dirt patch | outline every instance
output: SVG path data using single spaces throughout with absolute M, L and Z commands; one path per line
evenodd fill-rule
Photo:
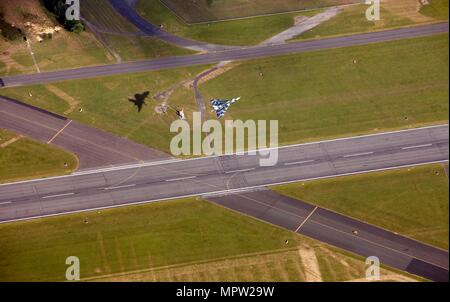
M 64 112 L 65 115 L 72 113 L 78 106 L 80 102 L 76 100 L 76 99 L 69 95 L 65 92 L 57 87 L 53 85 L 45 85 L 46 89 L 51 92 L 58 97 L 63 100 L 69 105 L 69 109 Z
M 2 11 L 5 21 L 16 27 L 21 29 L 25 33 L 28 38 L 34 41 L 41 41 L 49 35 L 53 35 L 63 29 L 53 20 L 47 14 L 39 1 L 27 0 L 2 0 L 0 3 L 0 11 Z
M 198 85 L 200 85 L 217 77 L 223 74 L 239 65 L 239 63 L 237 63 L 233 62 L 222 66 L 218 68 L 214 71 L 208 74 L 204 77 L 203 77 L 198 81 Z
M 426 5 L 425 0 L 382 0 L 381 6 L 389 11 L 394 14 L 398 16 L 407 18 L 418 23 L 435 21 L 433 18 L 422 15 L 420 12 L 422 5 Z
M 320 269 L 316 254 L 314 249 L 306 245 L 302 245 L 298 250 L 298 251 L 305 275 L 306 281 L 309 282 L 322 282 L 322 278 Z
M 1 144 L 0 143 L 0 148 L 5 148 L 10 145 L 14 143 L 23 138 L 23 137 L 24 136 L 20 135 L 7 141 Z

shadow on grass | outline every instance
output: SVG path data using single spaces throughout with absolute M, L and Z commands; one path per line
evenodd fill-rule
M 134 95 L 134 99 L 128 99 L 128 101 L 132 103 L 138 108 L 138 112 L 142 112 L 141 111 L 144 105 L 146 105 L 146 103 L 145 101 L 149 95 L 149 91 L 147 91 L 141 94 L 138 94 L 140 93 Z

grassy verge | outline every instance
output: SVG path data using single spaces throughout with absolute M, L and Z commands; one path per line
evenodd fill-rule
M 345 7 L 342 13 L 293 39 L 294 40 L 317 38 L 349 34 L 378 31 L 383 30 L 419 24 L 435 22 L 446 18 L 444 15 L 447 11 L 447 20 L 448 18 L 448 1 L 441 1 L 446 3 L 447 7 L 441 3 L 434 5 L 424 6 L 418 12 L 418 1 L 414 0 L 388 0 L 381 3 L 380 20 L 376 21 L 368 21 L 366 18 L 366 11 L 368 6 L 364 4 Z
M 355 3 L 357 0 L 304 0 L 300 1 L 296 0 L 279 0 L 275 1 L 269 0 L 248 0 L 244 1 L 238 0 L 217 1 L 215 0 L 205 1 L 187 0 L 183 1 L 175 0 L 159 0 L 171 9 L 184 20 L 189 23 L 207 22 L 228 19 L 287 12 L 292 11 L 304 10 L 343 4 Z
M 319 266 L 325 280 L 336 280 L 362 278 L 365 264 L 361 259 L 312 240 L 221 208 L 200 200 L 184 199 L 153 204 L 128 207 L 56 217 L 45 219 L 0 225 L 0 266 L 0 281 L 62 281 L 65 277 L 65 257 L 76 255 L 80 260 L 81 278 L 120 281 L 158 281 L 242 280 L 299 281 L 304 280 L 308 267 L 303 267 L 297 250 L 309 246 L 323 265 Z M 339 277 L 328 272 L 339 271 Z
M 286 144 L 310 141 L 448 122 L 448 34 L 435 36 L 270 58 L 248 61 L 200 86 L 203 99 L 241 97 L 241 101 L 231 107 L 226 119 L 279 120 L 279 139 L 281 144 Z M 69 117 L 162 150 L 168 151 L 173 134 L 169 132 L 170 123 L 176 118 L 173 108 L 183 107 L 190 120 L 192 111 L 198 111 L 191 89 L 182 86 L 174 92 L 168 100 L 170 107 L 167 115 L 156 114 L 155 107 L 161 104 L 150 97 L 186 79 L 191 79 L 206 66 L 194 67 L 73 81 L 53 84 L 77 101 L 84 109 L 82 113 L 74 110 Z M 66 102 L 43 85 L 28 87 L 2 89 L 3 94 L 61 114 L 69 108 Z M 128 100 L 136 94 L 149 91 L 150 95 L 141 112 Z
M 449 201 L 448 197 L 449 191 L 448 179 L 441 165 L 431 165 L 363 175 L 351 176 L 334 179 L 323 180 L 279 186 L 272 189 L 280 193 L 312 203 L 361 220 L 448 250 L 449 222 Z
M 92 65 L 104 64 L 113 62 L 113 58 L 108 54 L 104 48 L 89 31 L 84 32 L 77 34 L 61 30 L 53 33 L 51 39 L 46 39 L 39 43 L 41 33 L 45 30 L 53 30 L 58 24 L 54 18 L 44 7 L 41 1 L 16 0 L 18 1 L 8 1 L 8 3 L 0 4 L 0 8 L 4 14 L 5 20 L 9 23 L 14 24 L 27 34 L 27 39 L 31 46 L 31 51 L 25 42 L 22 38 L 11 41 L 0 36 L 0 61 L 7 66 L 2 72 L 2 75 L 10 75 L 24 73 L 32 73 L 36 71 L 31 52 L 33 52 L 40 70 L 46 71 Z
M 171 122 L 177 119 L 174 109 L 183 107 L 190 117 L 193 110 L 197 111 L 197 106 L 193 98 L 178 98 L 167 101 L 169 106 L 167 114 L 159 114 L 154 110 L 163 101 L 156 101 L 153 96 L 187 79 L 191 79 L 205 67 L 196 67 L 166 70 L 163 71 L 121 75 L 82 80 L 64 82 L 51 85 L 64 93 L 71 98 L 67 101 L 59 95 L 54 94 L 54 89 L 50 89 L 49 85 L 44 85 L 7 89 L 2 89 L 2 94 L 15 98 L 63 115 L 69 108 L 69 102 L 77 101 L 76 108 L 83 108 L 83 113 L 76 109 L 66 115 L 70 118 L 133 140 L 169 152 L 170 141 L 174 134 L 169 132 Z M 135 98 L 134 94 L 140 94 L 149 93 L 140 112 L 136 106 L 128 100 Z
M 368 6 L 362 4 L 360 5 L 345 7 L 342 13 L 293 39 L 294 40 L 317 38 L 339 35 L 374 31 L 397 27 L 414 24 L 414 22 L 407 18 L 395 15 L 386 9 L 382 8 L 380 13 L 382 17 L 382 19 L 378 21 L 368 21 L 365 16 L 365 12 Z
M 77 168 L 77 161 L 76 157 L 60 149 L 50 145 L 46 145 L 26 138 L 17 138 L 19 136 L 8 131 L 0 129 L 0 146 L 0 159 L 0 183 L 5 182 L 9 182 L 26 179 L 46 177 L 58 175 L 66 174 Z M 15 137 L 19 140 L 14 141 Z M 67 163 L 67 167 L 63 164 Z
M 102 36 L 106 42 L 107 45 L 120 57 L 122 61 L 132 61 L 169 56 L 189 55 L 195 53 L 192 51 L 177 47 L 154 38 L 148 37 L 140 37 L 126 36 L 106 34 L 102 34 Z
M 429 0 L 429 5 L 426 5 L 421 8 L 420 12 L 424 15 L 437 19 L 442 20 L 448 20 L 449 18 L 449 1 L 445 0 Z
M 169 10 L 157 0 L 138 1 L 136 8 L 139 13 L 153 23 L 159 25 L 163 25 L 165 30 L 177 35 L 182 36 L 196 40 L 219 44 L 230 45 L 250 45 L 257 44 L 294 25 L 294 17 L 298 15 L 303 15 L 310 16 L 319 12 L 313 11 L 301 13 L 293 13 L 264 17 L 258 17 L 241 20 L 228 21 L 206 24 L 198 24 L 188 26 L 181 21 Z
M 124 61 L 129 61 L 166 56 L 189 54 L 194 52 L 177 47 L 154 38 L 135 35 L 139 30 L 135 27 L 117 13 L 106 0 L 86 0 L 82 8 L 82 16 L 96 28 L 97 34 L 113 53 L 117 57 Z
M 448 34 L 434 36 L 322 51 L 249 61 L 245 62 L 220 76 L 205 83 L 200 88 L 204 99 L 242 97 L 241 101 L 231 107 L 227 115 L 227 119 L 256 120 L 279 120 L 279 139 L 282 144 L 295 143 L 342 136 L 348 136 L 383 130 L 413 127 L 448 121 Z

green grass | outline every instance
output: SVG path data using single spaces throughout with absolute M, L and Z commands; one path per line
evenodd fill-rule
M 277 57 L 248 61 L 200 86 L 204 100 L 242 96 L 242 100 L 229 109 L 227 119 L 279 120 L 279 139 L 281 144 L 286 144 L 310 141 L 448 122 L 448 34 L 435 36 Z M 77 100 L 84 109 L 82 113 L 76 111 L 68 116 L 73 119 L 159 149 L 169 151 L 170 141 L 174 135 L 168 131 L 171 123 L 176 118 L 172 109 L 164 117 L 153 112 L 157 102 L 150 97 L 140 114 L 128 100 L 135 94 L 149 91 L 151 96 L 185 79 L 191 79 L 207 66 L 193 67 L 72 81 L 53 84 Z M 3 94 L 61 114 L 68 109 L 68 105 L 41 85 L 2 89 Z M 184 107 L 190 120 L 192 111 L 198 110 L 194 100 L 192 89 L 183 88 L 175 91 L 169 100 L 171 107 Z
M 114 62 L 112 58 L 98 41 L 97 42 L 91 33 L 85 32 L 78 34 L 67 32 L 55 34 L 51 40 L 46 40 L 40 43 L 30 43 L 38 65 L 41 71 L 47 71 L 93 65 L 105 64 Z M 25 68 L 21 73 L 25 72 L 30 73 L 36 71 L 31 55 L 24 42 L 15 42 L 14 45 L 5 41 L 5 48 L 10 47 L 15 50 L 11 52 L 10 57 L 17 63 L 21 65 Z
M 79 257 L 81 264 L 81 276 L 85 278 L 113 273 L 198 261 L 293 247 L 297 244 L 295 234 L 234 213 L 202 201 L 188 199 L 177 201 L 130 207 L 57 217 L 47 219 L 0 225 L 0 267 L 0 281 L 52 281 L 64 280 L 66 267 L 65 262 L 66 257 L 74 255 Z M 285 245 L 287 239 L 292 243 Z M 88 224 L 84 223 L 86 217 Z
M 239 18 L 259 15 L 279 13 L 323 7 L 351 3 L 355 3 L 355 0 L 279 0 L 275 1 L 271 0 L 229 0 L 225 1 L 221 0 L 204 1 L 190 0 L 160 0 L 188 23 L 207 22 L 233 18 Z M 140 0 L 140 2 L 148 2 L 148 0 Z
M 111 58 L 107 55 L 106 51 L 101 44 L 97 41 L 91 33 L 86 32 L 79 34 L 77 34 L 66 32 L 64 37 L 56 37 L 51 40 L 33 44 L 32 48 L 39 66 L 42 71 L 47 71 L 84 66 L 106 64 L 112 62 Z
M 229 21 L 206 24 L 199 24 L 188 26 L 181 21 L 169 10 L 157 0 L 147 0 L 145 1 L 139 1 L 136 7 L 139 13 L 153 23 L 159 25 L 163 25 L 165 30 L 177 35 L 189 38 L 196 40 L 219 44 L 230 45 L 250 45 L 257 44 L 279 33 L 290 27 L 294 24 L 294 17 L 297 15 L 305 15 L 310 16 L 319 12 L 315 11 L 300 13 L 293 13 L 264 17 L 259 17 L 241 20 Z
M 242 97 L 241 101 L 232 107 L 227 114 L 227 119 L 279 120 L 279 139 L 282 144 L 319 140 L 326 138 L 347 136 L 390 129 L 398 129 L 445 122 L 448 122 L 448 71 L 448 34 L 434 36 L 336 49 L 249 61 L 202 85 L 200 89 L 204 99 Z
M 185 49 L 179 48 L 173 45 L 166 43 L 154 38 L 129 35 L 118 35 L 107 32 L 126 33 L 135 33 L 139 30 L 118 14 L 108 2 L 107 0 L 87 0 L 82 7 L 82 15 L 92 24 L 99 29 L 98 33 L 106 44 L 124 61 L 131 61 L 135 60 L 177 55 L 192 54 L 193 52 Z
M 448 250 L 449 224 L 449 201 L 448 197 L 449 191 L 448 179 L 441 164 L 425 166 L 375 173 L 285 185 L 271 188 L 278 192 L 361 220 Z
M 420 11 L 423 15 L 442 20 L 448 20 L 449 18 L 449 1 L 447 0 L 429 0 L 430 4 L 428 5 L 423 6 Z
M 124 61 L 134 61 L 144 59 L 155 58 L 167 56 L 171 56 L 188 55 L 196 52 L 174 46 L 157 39 L 149 37 L 135 37 L 106 34 L 102 34 L 108 46 L 114 50 L 120 57 Z
M 67 116 L 84 123 L 168 152 L 171 138 L 175 135 L 169 132 L 171 122 L 177 119 L 174 109 L 169 110 L 166 115 L 160 115 L 155 112 L 155 106 L 160 104 L 151 97 L 183 80 L 192 78 L 199 72 L 208 67 L 194 67 L 142 73 L 111 76 L 99 78 L 62 82 L 54 85 L 81 103 L 77 106 L 83 108 L 83 112 L 75 111 Z M 67 103 L 48 90 L 44 84 L 36 86 L 1 89 L 3 94 L 15 98 L 62 115 L 69 107 Z M 184 107 L 187 113 L 198 109 L 193 98 L 178 98 L 169 102 L 173 108 Z M 141 112 L 138 112 L 137 107 L 127 99 L 133 98 L 134 94 L 147 92 L 147 90 L 150 94 Z M 32 98 L 28 93 L 32 92 Z
M 349 280 L 364 277 L 365 265 L 362 258 L 314 240 L 233 212 L 204 201 L 191 198 L 186 199 L 97 211 L 0 225 L 0 281 L 64 281 L 66 268 L 65 261 L 68 256 L 77 256 L 80 260 L 80 271 L 82 280 L 115 281 L 304 281 L 305 271 L 296 248 L 312 248 L 317 256 L 323 278 L 327 281 Z M 382 274 L 391 273 L 383 269 Z
M 316 38 L 338 35 L 375 31 L 380 30 L 404 26 L 414 24 L 414 22 L 407 18 L 395 15 L 382 7 L 380 12 L 381 20 L 377 21 L 368 21 L 365 16 L 365 12 L 368 6 L 364 4 L 346 7 L 345 7 L 343 12 L 331 19 L 304 33 L 293 40 Z
M 10 182 L 25 179 L 38 178 L 66 174 L 76 169 L 78 162 L 75 156 L 56 147 L 38 142 L 25 138 L 21 139 L 4 147 L 0 147 L 0 182 Z M 18 136 L 6 130 L 0 129 L 0 145 Z M 63 165 L 67 162 L 67 168 Z

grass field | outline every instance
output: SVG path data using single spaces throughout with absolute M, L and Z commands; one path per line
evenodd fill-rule
M 405 169 L 323 180 L 279 186 L 272 189 L 280 193 L 309 202 L 364 221 L 448 250 L 449 242 L 449 190 L 448 177 L 441 165 L 430 165 Z
M 294 25 L 294 17 L 298 15 L 303 15 L 310 16 L 319 12 L 319 10 L 301 13 L 293 13 L 264 17 L 260 17 L 247 19 L 205 24 L 198 24 L 188 26 L 181 21 L 158 0 L 147 0 L 145 1 L 139 1 L 136 7 L 138 12 L 145 18 L 157 25 L 163 25 L 165 30 L 177 35 L 189 38 L 196 40 L 219 44 L 230 45 L 250 45 L 257 44 Z
M 448 20 L 449 18 L 449 1 L 447 0 L 429 0 L 430 4 L 422 7 L 422 8 L 420 12 L 424 15 L 434 18 L 444 20 Z
M 302 281 L 312 272 L 299 255 L 300 251 L 310 249 L 309 258 L 317 258 L 319 274 L 327 281 L 356 279 L 364 276 L 365 264 L 360 258 L 312 240 L 224 209 L 200 200 L 187 199 L 181 200 L 76 214 L 31 221 L 0 225 L 0 281 L 63 281 L 67 267 L 65 261 L 66 257 L 76 255 L 80 260 L 81 279 L 141 281 L 145 280 L 178 281 L 221 280 L 252 281 L 261 280 Z M 387 270 L 382 274 L 391 274 Z
M 446 9 L 444 4 L 425 6 L 418 12 L 420 3 L 416 0 L 386 0 L 381 2 L 380 21 L 367 21 L 365 14 L 368 6 L 364 4 L 345 7 L 342 13 L 293 39 L 296 40 L 325 37 L 348 34 L 377 31 L 412 25 L 435 22 L 444 19 L 442 15 L 448 11 L 448 1 L 444 1 L 447 5 Z M 429 10 L 429 14 L 423 13 Z
M 0 8 L 4 14 L 6 21 L 17 26 L 26 32 L 28 41 L 30 42 L 32 51 L 35 55 L 37 63 L 41 71 L 45 71 L 91 65 L 105 64 L 113 62 L 113 58 L 106 51 L 103 47 L 89 31 L 78 34 L 71 33 L 64 30 L 53 34 L 52 38 L 41 42 L 37 42 L 37 33 L 33 31 L 26 26 L 26 22 L 30 22 L 35 26 L 50 28 L 54 28 L 58 24 L 46 9 L 45 9 L 40 1 L 28 0 L 18 0 L 16 1 L 10 1 L 0 4 Z M 0 37 L 0 60 L 6 67 L 1 71 L 1 75 L 9 75 L 23 73 L 32 73 L 36 71 L 31 55 L 26 43 L 20 39 L 16 41 L 8 41 Z
M 259 15 L 279 13 L 338 5 L 358 2 L 355 0 L 304 0 L 300 1 L 296 0 L 279 0 L 275 1 L 269 0 L 229 0 L 225 1 L 219 0 L 206 1 L 188 0 L 161 0 L 164 5 L 168 7 L 186 22 L 190 23 L 207 22 L 233 18 L 239 18 Z M 140 2 L 149 2 L 146 0 L 140 0 Z
M 227 114 L 227 119 L 279 120 L 280 144 L 287 144 L 346 136 L 448 122 L 448 34 L 429 37 L 315 52 L 243 62 L 239 66 L 199 86 L 204 100 L 242 96 L 242 100 L 231 108 Z M 173 109 L 164 117 L 154 112 L 155 106 L 160 103 L 149 98 L 141 113 L 127 100 L 137 93 L 150 92 L 150 97 L 186 79 L 191 79 L 205 67 L 196 67 L 107 77 L 58 83 L 54 85 L 78 101 L 84 109 L 83 113 L 73 112 L 68 117 L 168 152 L 173 134 L 169 133 L 170 123 L 176 118 Z M 34 105 L 59 113 L 65 112 L 69 106 L 67 102 L 41 86 L 2 89 L 2 94 L 25 101 Z M 198 111 L 191 89 L 182 86 L 171 95 L 168 101 L 172 108 L 184 107 L 189 119 L 192 111 Z
M 284 144 L 312 141 L 341 136 L 348 136 L 377 131 L 412 127 L 448 121 L 448 90 L 448 34 L 435 36 L 293 55 L 248 61 L 199 87 L 204 99 L 242 97 L 241 101 L 232 107 L 227 114 L 227 119 L 256 120 L 279 120 L 279 141 Z
M 342 13 L 335 17 L 293 39 L 293 40 L 315 38 L 317 38 L 345 34 L 350 34 L 380 30 L 415 24 L 414 22 L 407 18 L 395 15 L 382 7 L 381 12 L 382 20 L 378 21 L 368 21 L 365 16 L 365 13 L 367 6 L 363 4 L 354 6 L 346 7 Z
M 22 137 L 6 130 L 0 129 L 0 183 L 9 182 L 25 179 L 38 178 L 66 174 L 76 169 L 78 162 L 76 157 L 60 149 L 53 146 L 44 144 Z M 63 165 L 67 162 L 67 168 Z
M 171 87 L 176 84 L 193 77 L 206 67 L 192 67 L 187 68 L 113 76 L 91 79 L 63 82 L 52 85 L 72 98 L 69 100 L 63 99 L 60 94 L 56 95 L 49 85 L 44 85 L 6 89 L 2 89 L 2 94 L 9 96 L 63 115 L 69 109 L 71 100 L 78 102 L 77 107 L 83 107 L 83 113 L 75 109 L 66 116 L 81 122 L 116 134 L 130 139 L 169 152 L 170 141 L 174 134 L 169 132 L 171 122 L 177 119 L 174 108 L 183 107 L 189 116 L 197 107 L 193 98 L 171 100 L 167 103 L 172 107 L 165 116 L 155 112 L 155 107 L 162 102 L 154 100 L 152 96 Z M 137 108 L 129 99 L 133 99 L 135 94 L 142 94 L 148 91 L 149 95 L 140 113 Z M 32 92 L 32 98 L 28 93 Z
M 142 37 L 131 34 L 137 33 L 138 29 L 128 22 L 113 9 L 107 0 L 86 0 L 81 7 L 83 17 L 98 29 L 97 33 L 108 47 L 114 52 L 114 55 L 120 57 L 121 60 L 128 61 L 166 56 L 189 54 L 194 52 L 187 50 L 172 45 L 151 37 Z M 115 34 L 113 33 L 123 33 L 121 34 Z

